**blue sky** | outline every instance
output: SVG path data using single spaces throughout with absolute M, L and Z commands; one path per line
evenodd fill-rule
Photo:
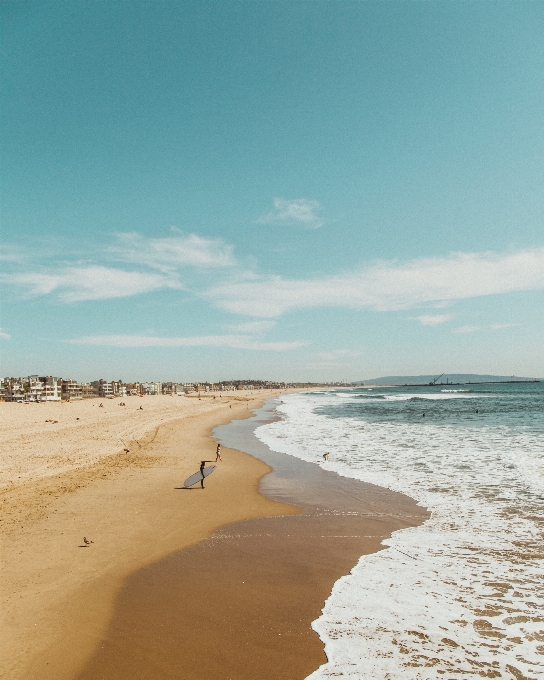
M 87 379 L 217 380 L 236 376 L 290 380 L 354 380 L 389 374 L 471 372 L 544 376 L 544 88 L 544 2 L 268 2 L 131 2 L 3 2 L 2 189 L 2 315 L 0 337 L 3 375 L 43 373 Z

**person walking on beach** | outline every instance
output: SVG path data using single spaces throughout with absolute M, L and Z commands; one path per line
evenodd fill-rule
M 202 476 L 201 481 L 201 488 L 204 489 L 204 481 L 205 477 L 204 472 L 205 464 L 208 462 L 212 462 L 214 461 L 210 461 L 202 460 L 200 466 L 200 472 Z
M 222 461 L 221 454 L 221 445 L 219 444 L 217 445 L 216 454 L 216 458 L 215 462 L 220 461 Z

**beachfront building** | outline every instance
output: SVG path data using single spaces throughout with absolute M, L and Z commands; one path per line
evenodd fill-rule
M 33 374 L 23 381 L 23 385 L 25 396 L 24 401 L 37 402 L 42 401 L 43 385 L 38 376 Z
M 4 395 L 5 401 L 15 402 L 20 401 L 24 401 L 24 389 L 23 380 L 20 378 L 4 378 Z
M 97 392 L 97 397 L 110 398 L 127 396 L 127 387 L 121 380 L 117 381 L 109 381 L 102 379 L 89 383 Z
M 125 384 L 120 380 L 118 381 L 114 381 L 112 382 L 112 386 L 115 398 L 116 397 L 126 397 L 127 395 L 127 390 Z
M 147 395 L 160 395 L 162 392 L 162 383 L 158 382 L 146 382 L 141 384 L 142 394 Z
M 25 400 L 25 391 L 24 380 L 21 378 L 11 378 L 4 378 L 4 395 L 5 401 L 14 402 L 21 402 Z
M 82 399 L 82 385 L 75 380 L 71 379 L 59 379 L 60 384 L 61 388 L 61 392 L 62 400 L 66 401 L 70 401 Z
M 60 379 L 53 376 L 40 376 L 39 379 L 42 385 L 42 390 L 41 401 L 60 401 L 62 396 L 61 387 L 59 384 Z
M 58 390 L 57 379 L 50 376 L 46 378 L 41 378 L 35 374 L 27 377 L 11 378 L 5 378 L 3 382 L 3 400 L 13 402 L 25 402 L 60 401 L 60 393 Z
M 220 383 L 220 390 L 223 391 L 234 391 L 236 390 L 236 386 L 234 384 L 230 383 Z
M 109 397 L 114 397 L 112 383 L 103 379 L 91 382 L 91 386 L 96 390 L 99 397 L 107 398 Z
M 80 383 L 81 391 L 81 396 L 83 399 L 90 398 L 95 398 L 99 396 L 97 387 L 94 386 L 90 383 Z
M 184 395 L 184 385 L 180 383 L 167 382 L 162 384 L 162 394 L 174 396 L 175 395 Z

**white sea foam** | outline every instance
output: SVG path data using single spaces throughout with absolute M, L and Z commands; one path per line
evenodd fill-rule
M 319 619 L 312 624 L 324 642 L 328 662 L 310 676 L 314 680 L 332 677 L 383 679 L 420 679 L 481 677 L 536 678 L 544 674 L 544 550 L 537 515 L 542 516 L 544 437 L 542 432 L 494 427 L 463 428 L 429 423 L 367 422 L 345 417 L 333 418 L 315 413 L 313 409 L 338 402 L 335 395 L 286 395 L 278 407 L 285 419 L 258 428 L 255 434 L 271 448 L 321 465 L 344 476 L 359 479 L 408 494 L 432 511 L 432 518 L 418 527 L 397 532 L 384 543 L 391 548 L 362 558 L 350 574 L 337 581 Z M 325 451 L 332 451 L 328 463 L 320 458 Z
M 406 394 L 400 394 L 384 395 L 383 399 L 390 401 L 407 401 L 421 399 L 433 400 L 456 399 L 466 399 L 475 398 L 479 399 L 484 398 L 490 398 L 491 395 L 473 394 L 467 394 L 466 392 L 460 393 L 460 391 L 442 391 L 439 393 L 428 393 Z

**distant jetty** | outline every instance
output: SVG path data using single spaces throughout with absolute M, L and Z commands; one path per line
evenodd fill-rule
M 463 373 L 445 373 L 439 375 L 435 374 L 417 375 L 393 375 L 359 381 L 351 384 L 355 385 L 399 387 L 435 387 L 490 384 L 538 383 L 543 380 L 533 376 L 499 375 Z
M 527 379 L 523 380 L 510 380 L 488 381 L 481 381 L 477 382 L 473 381 L 452 383 L 454 382 L 443 382 L 437 383 L 432 381 L 427 383 L 404 383 L 390 386 L 401 387 L 437 387 L 452 386 L 475 385 L 500 384 L 517 384 L 536 383 L 540 383 L 540 380 L 536 379 Z

